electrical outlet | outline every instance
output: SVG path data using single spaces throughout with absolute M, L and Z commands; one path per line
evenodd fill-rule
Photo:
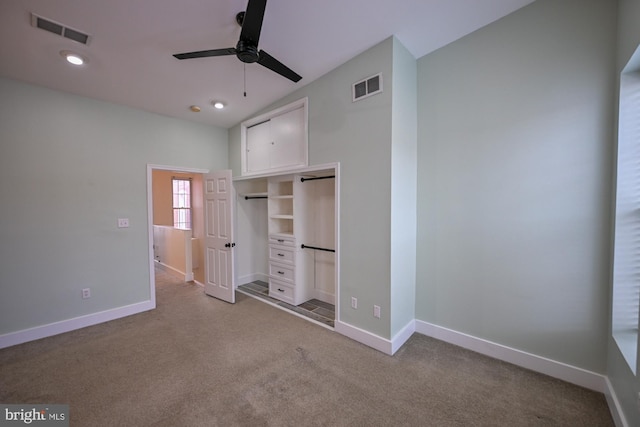
M 380 318 L 381 316 L 380 310 L 380 306 L 376 305 L 374 305 L 373 310 L 373 314 L 375 318 Z
M 357 302 L 358 302 L 356 297 L 351 297 L 351 306 L 353 309 L 357 309 Z
M 87 299 L 91 297 L 91 293 L 90 288 L 85 288 L 83 289 L 82 290 L 82 299 Z
M 129 226 L 129 219 L 127 218 L 118 218 L 118 228 L 128 228 Z

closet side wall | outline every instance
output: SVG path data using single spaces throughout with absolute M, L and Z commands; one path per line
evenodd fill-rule
M 305 182 L 304 188 L 308 193 L 308 207 L 305 222 L 307 224 L 304 244 L 321 248 L 336 249 L 335 236 L 335 179 L 325 179 Z M 335 304 L 336 283 L 335 278 L 335 253 L 318 250 L 311 250 L 312 254 L 312 261 L 310 266 L 312 270 L 308 276 L 311 281 L 312 290 L 311 295 L 315 298 L 328 303 Z
M 257 280 L 268 282 L 268 249 L 267 214 L 267 199 L 257 198 L 245 199 L 245 195 L 262 192 L 266 193 L 266 180 L 262 179 L 237 181 L 233 184 L 236 191 L 236 240 L 235 267 L 236 287 Z

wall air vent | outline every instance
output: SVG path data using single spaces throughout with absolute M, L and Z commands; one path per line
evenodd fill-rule
M 39 28 L 80 43 L 87 45 L 90 40 L 90 36 L 79 31 L 34 14 L 32 12 L 31 17 L 31 23 L 33 27 Z
M 353 102 L 357 101 L 376 94 L 381 93 L 383 89 L 382 82 L 382 73 L 380 73 L 353 84 Z

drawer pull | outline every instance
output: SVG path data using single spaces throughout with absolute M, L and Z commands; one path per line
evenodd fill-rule
M 284 257 L 284 254 L 280 253 L 276 254 L 281 257 Z
M 279 288 L 277 290 L 280 292 L 284 292 L 284 290 Z
M 282 239 L 277 239 L 278 242 L 282 243 L 285 241 Z
M 285 273 L 282 271 L 277 271 L 278 274 L 284 275 Z

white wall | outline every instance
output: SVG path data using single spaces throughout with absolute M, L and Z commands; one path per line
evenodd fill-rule
M 392 127 L 391 215 L 391 270 L 390 293 L 391 336 L 392 338 L 415 319 L 416 267 L 416 234 L 417 220 L 416 216 L 417 186 L 417 64 L 415 59 L 398 40 L 393 39 L 393 50 L 392 93 L 393 96 Z
M 608 318 L 609 228 L 613 96 L 616 11 L 615 3 L 607 0 L 540 0 L 466 37 L 418 60 L 418 258 L 416 318 L 473 336 L 598 373 L 604 373 Z
M 157 225 L 153 225 L 153 233 L 154 259 L 174 272 L 179 274 L 186 281 L 191 281 L 193 278 L 194 245 L 192 242 L 192 231 L 174 228 L 173 226 Z
M 227 166 L 227 131 L 182 121 L 0 78 L 0 196 L 3 201 L 0 212 L 0 336 L 27 329 L 136 304 L 150 299 L 146 172 L 148 163 L 204 169 L 221 169 Z M 130 228 L 119 230 L 116 226 L 119 217 L 130 218 Z M 81 288 L 91 287 L 91 299 L 81 300 Z

